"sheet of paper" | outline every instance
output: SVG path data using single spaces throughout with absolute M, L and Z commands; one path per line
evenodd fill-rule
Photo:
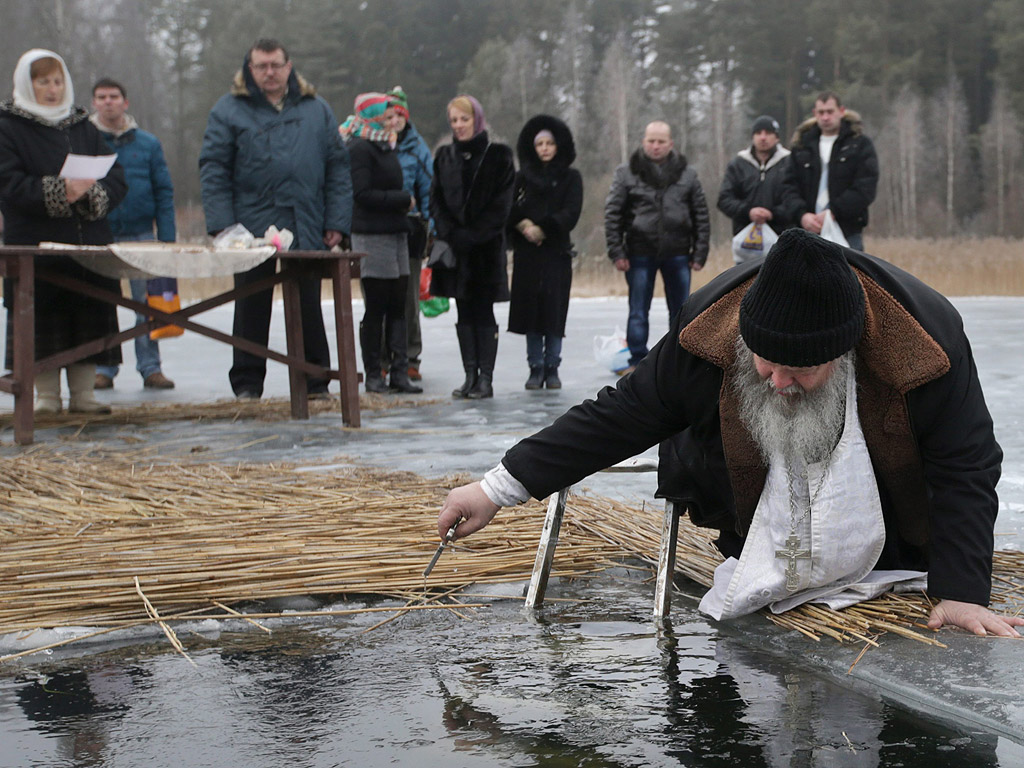
M 91 179 L 98 180 L 104 178 L 118 158 L 116 154 L 97 156 L 82 155 L 68 153 L 59 175 L 66 179 Z

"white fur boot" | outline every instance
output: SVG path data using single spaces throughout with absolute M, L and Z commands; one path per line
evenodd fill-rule
M 69 411 L 78 413 L 107 414 L 111 413 L 111 407 L 96 400 L 93 393 L 95 382 L 96 368 L 95 364 L 73 364 L 66 368 L 69 388 L 70 392 Z

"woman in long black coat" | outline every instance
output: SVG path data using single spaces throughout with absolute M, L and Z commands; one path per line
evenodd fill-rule
M 455 299 L 458 314 L 456 327 L 466 378 L 462 385 L 451 393 L 456 398 L 488 398 L 493 396 L 492 380 L 498 342 L 498 328 L 493 311 L 493 302 L 509 300 L 505 246 L 505 227 L 511 204 L 515 173 L 512 150 L 504 144 L 490 142 L 482 108 L 472 96 L 458 96 L 448 104 L 448 115 L 453 134 L 453 142 L 439 149 L 435 158 L 430 207 L 438 240 L 450 245 L 455 257 L 454 268 L 446 269 L 434 264 L 430 293 Z
M 514 252 L 509 331 L 526 335 L 529 376 L 526 389 L 561 388 L 558 371 L 570 295 L 573 251 L 570 235 L 580 216 L 583 197 L 583 186 L 581 174 L 571 166 L 575 158 L 574 140 L 568 126 L 556 117 L 538 114 L 524 125 L 517 142 L 520 170 L 516 177 L 509 227 Z
M 121 166 L 117 164 L 100 180 L 65 179 L 59 175 L 67 154 L 104 155 L 113 154 L 83 108 L 73 106 L 73 86 L 64 61 L 52 51 L 33 49 L 21 56 L 14 74 L 14 98 L 0 104 L 0 211 L 3 215 L 6 245 L 38 245 L 42 240 L 81 245 L 105 245 L 114 241 L 105 216 L 124 198 L 127 188 Z M 115 306 L 36 279 L 35 284 L 35 355 L 38 360 L 94 339 L 116 334 L 118 330 Z M 94 400 L 95 364 L 118 365 L 121 361 L 120 347 L 111 348 L 67 367 L 71 412 L 110 412 L 109 406 Z M 66 256 L 46 255 L 35 258 L 36 268 L 69 275 L 116 294 L 120 292 L 119 281 L 97 275 Z M 61 411 L 60 369 L 53 369 L 36 376 L 36 411 L 44 414 Z M 12 322 L 8 312 L 6 362 L 10 369 L 12 356 Z M 5 290 L 5 304 L 10 292 Z

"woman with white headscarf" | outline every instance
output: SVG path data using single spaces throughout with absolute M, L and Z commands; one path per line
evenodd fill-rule
M 59 175 L 67 154 L 108 155 L 112 153 L 82 107 L 75 107 L 73 87 L 66 65 L 57 53 L 35 48 L 21 56 L 14 73 L 14 99 L 0 103 L 0 211 L 3 215 L 6 245 L 36 245 L 44 240 L 79 245 L 106 245 L 113 240 L 106 216 L 123 198 L 127 190 L 122 168 L 116 164 L 103 179 L 65 179 Z M 91 340 L 118 333 L 115 306 L 69 291 L 38 278 L 35 282 L 35 354 L 38 361 Z M 110 408 L 94 399 L 95 364 L 114 365 L 121 363 L 120 348 L 115 346 L 66 367 L 70 394 L 69 411 L 91 413 L 108 413 Z M 119 281 L 97 275 L 66 256 L 45 255 L 35 258 L 36 269 L 55 272 L 74 277 L 119 294 Z M 36 376 L 36 413 L 60 413 L 60 369 L 52 369 Z M 10 370 L 12 357 L 12 322 L 8 312 L 6 364 Z M 5 286 L 5 304 L 12 292 Z

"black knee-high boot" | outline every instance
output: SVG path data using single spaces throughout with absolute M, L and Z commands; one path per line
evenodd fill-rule
M 497 351 L 499 330 L 496 326 L 475 326 L 478 353 L 479 373 L 476 383 L 468 392 L 467 397 L 471 399 L 483 399 L 493 397 L 492 381 Z
M 456 323 L 456 330 L 466 378 L 463 384 L 458 388 L 452 391 L 452 396 L 456 398 L 466 398 L 477 381 L 478 373 L 478 361 L 476 327 L 468 324 Z
M 378 322 L 360 322 L 359 331 L 361 350 L 364 368 L 364 382 L 365 392 L 382 393 L 388 390 L 382 376 L 380 355 L 382 331 L 382 325 Z

